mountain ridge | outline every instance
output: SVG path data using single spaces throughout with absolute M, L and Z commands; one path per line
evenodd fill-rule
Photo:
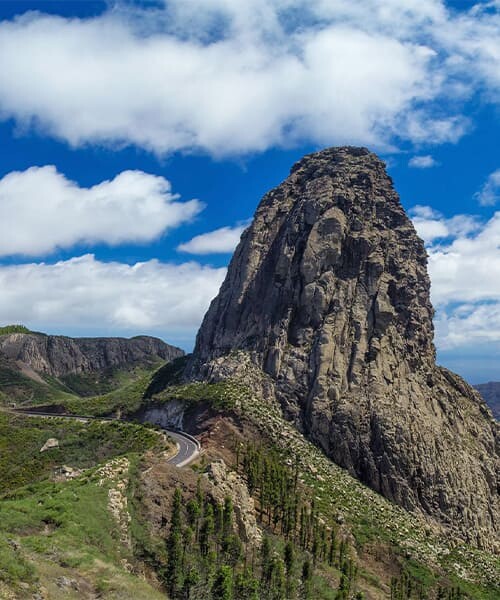
M 150 336 L 136 336 L 132 338 L 109 337 L 93 338 L 74 338 L 34 332 L 17 331 L 0 335 L 0 386 L 5 393 L 9 389 L 17 398 L 29 400 L 38 397 L 44 401 L 50 396 L 50 390 L 57 397 L 66 394 L 76 394 L 80 396 L 90 396 L 109 391 L 120 385 L 132 370 L 150 370 L 185 354 L 182 350 Z
M 492 411 L 494 417 L 498 420 L 500 420 L 500 382 L 492 381 L 485 383 L 481 384 L 477 384 L 473 386 L 481 395 Z

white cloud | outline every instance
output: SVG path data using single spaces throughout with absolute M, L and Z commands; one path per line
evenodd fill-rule
M 408 163 L 410 167 L 423 169 L 432 167 L 437 166 L 438 163 L 436 161 L 431 155 L 421 155 L 419 156 L 415 156 L 410 159 Z
M 481 229 L 481 224 L 477 216 L 469 215 L 456 215 L 450 218 L 446 218 L 440 213 L 430 207 L 417 205 L 410 210 L 411 217 L 418 234 L 428 245 L 435 241 L 435 240 L 459 236 L 466 236 Z
M 497 343 L 500 347 L 500 212 L 496 212 L 487 222 L 480 222 L 476 217 L 468 215 L 457 215 L 449 220 L 427 207 L 417 207 L 413 212 L 413 221 L 419 233 L 426 241 L 429 258 L 429 272 L 432 284 L 431 289 L 431 299 L 437 310 L 436 321 L 436 343 L 439 349 L 445 349 L 471 346 L 476 343 Z
M 78 243 L 90 244 L 101 243 L 116 245 L 126 242 L 148 242 L 160 236 L 164 231 L 191 220 L 204 206 L 198 201 L 178 202 L 178 196 L 171 193 L 170 183 L 162 177 L 152 175 L 139 171 L 124 171 L 110 181 L 104 181 L 90 188 L 82 188 L 57 171 L 54 166 L 31 167 L 23 172 L 12 172 L 0 179 L 0 255 L 42 255 L 53 251 L 58 248 L 68 248 Z
M 460 235 L 449 243 L 429 246 L 429 267 L 433 289 L 432 295 L 433 301 L 437 306 L 457 302 L 500 301 L 500 212 L 498 212 L 474 235 Z
M 7 266 L 0 266 L 0 323 L 22 322 L 35 329 L 49 332 L 60 331 L 78 332 L 82 334 L 109 331 L 118 334 L 156 333 L 165 332 L 170 340 L 182 338 L 192 341 L 211 299 L 216 295 L 227 269 L 204 266 L 194 262 L 177 265 L 162 263 L 156 260 L 130 265 L 114 262 L 107 263 L 96 260 L 92 254 L 52 264 L 39 263 Z
M 0 55 L 7 58 L 0 65 L 0 115 L 15 119 L 20 127 L 34 126 L 75 146 L 90 143 L 135 144 L 160 153 L 181 150 L 201 149 L 216 155 L 252 152 L 305 140 L 318 144 L 350 142 L 386 147 L 399 138 L 436 143 L 457 140 L 470 126 L 460 114 L 437 112 L 436 105 L 447 106 L 446 95 L 467 99 L 479 87 L 494 102 L 499 84 L 498 63 L 500 23 L 495 9 L 453 13 L 440 0 L 363 0 L 354 3 L 343 0 L 251 0 L 244 2 L 221 0 L 169 0 L 163 10 L 133 9 L 118 2 L 104 15 L 87 19 L 70 19 L 33 13 L 0 25 Z
M 245 229 L 245 225 L 233 227 L 223 227 L 207 233 L 196 236 L 189 241 L 178 246 L 178 251 L 194 254 L 201 255 L 219 253 L 229 253 L 233 252 L 240 240 L 241 235 Z
M 500 198 L 500 169 L 498 169 L 490 174 L 487 179 L 480 191 L 475 195 L 481 205 L 486 206 L 492 206 L 496 204 Z
M 439 311 L 435 323 L 437 339 L 440 345 L 440 349 L 445 350 L 459 347 L 472 349 L 476 346 L 491 344 L 496 345 L 495 353 L 500 351 L 500 301 L 483 304 L 464 304 L 455 309 L 450 309 L 446 311 Z M 490 354 L 490 358 L 495 357 Z

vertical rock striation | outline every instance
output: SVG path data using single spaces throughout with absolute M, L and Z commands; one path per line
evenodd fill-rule
M 402 206 L 381 160 L 364 148 L 331 148 L 305 157 L 294 166 L 285 182 L 264 196 L 231 261 L 225 282 L 206 314 L 186 376 L 211 380 L 244 375 L 241 352 L 272 381 L 266 400 L 277 400 L 288 417 L 330 457 L 381 494 L 410 510 L 419 509 L 451 527 L 470 542 L 489 549 L 498 543 L 499 506 L 497 484 L 497 426 L 479 395 L 459 377 L 436 365 L 426 252 Z

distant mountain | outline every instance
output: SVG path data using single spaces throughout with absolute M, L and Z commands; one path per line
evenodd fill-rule
M 500 382 L 487 382 L 489 383 L 479 384 L 474 386 L 479 392 L 487 404 L 488 404 L 497 420 L 500 420 Z
M 32 332 L 21 326 L 7 326 L 0 329 L 0 392 L 5 397 L 14 401 L 44 402 L 64 395 L 91 396 L 109 392 L 123 385 L 130 377 L 132 372 L 139 374 L 156 368 L 184 354 L 182 350 L 153 337 L 140 336 L 129 339 L 113 337 L 107 338 L 73 338 Z

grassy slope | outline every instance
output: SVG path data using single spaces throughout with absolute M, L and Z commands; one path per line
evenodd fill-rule
M 153 375 L 162 363 L 158 362 L 153 362 L 150 367 L 138 367 L 127 369 L 113 369 L 93 374 L 69 375 L 59 379 L 43 374 L 44 384 L 25 375 L 9 362 L 0 358 L 0 405 L 33 406 L 56 404 L 68 407 L 69 411 L 74 412 L 79 403 L 83 406 L 88 407 L 90 414 L 105 414 L 122 405 L 126 406 L 136 401 L 138 406 L 147 387 Z M 103 405 L 103 411 L 98 410 L 99 405 Z
M 0 496 L 20 486 L 38 481 L 46 477 L 58 466 L 67 465 L 79 468 L 87 468 L 111 457 L 131 452 L 135 452 L 152 447 L 159 442 L 156 433 L 142 426 L 118 422 L 94 422 L 84 423 L 61 418 L 43 419 L 0 413 Z M 49 438 L 56 438 L 59 442 L 59 447 L 40 453 L 40 449 Z
M 185 385 L 174 384 L 158 394 L 154 392 L 163 385 L 154 385 L 169 376 L 175 381 L 176 368 L 169 368 L 166 373 L 165 367 L 152 376 L 147 374 L 108 394 L 92 398 L 64 398 L 61 402 L 69 412 L 102 415 L 114 413 L 132 414 L 149 401 L 142 398 L 151 395 L 156 404 L 175 399 L 184 401 L 191 407 L 198 402 L 207 401 L 215 408 L 222 411 L 233 410 L 251 420 L 283 455 L 284 460 L 293 460 L 295 456 L 300 456 L 302 481 L 314 490 L 322 511 L 331 518 L 344 520 L 353 534 L 359 554 L 387 550 L 413 577 L 424 585 L 431 585 L 443 577 L 451 584 L 457 583 L 473 598 L 493 600 L 500 583 L 500 563 L 493 556 L 464 545 L 457 545 L 442 535 L 423 518 L 400 509 L 364 486 L 330 461 L 313 445 L 307 442 L 296 430 L 283 420 L 277 408 L 257 401 L 242 385 L 229 381 L 211 385 L 197 383 Z M 368 581 L 373 576 L 368 567 L 365 571 L 362 561 L 361 570 Z
M 0 335 L 6 335 L 16 333 L 23 333 L 28 334 L 33 332 L 23 325 L 19 324 L 15 324 L 13 325 L 8 325 L 0 327 Z
M 109 490 L 116 485 L 116 480 L 99 469 L 91 468 L 76 479 L 55 483 L 49 477 L 58 465 L 65 464 L 74 467 L 88 467 L 113 457 L 115 462 L 126 459 L 132 463 L 137 460 L 137 453 L 150 449 L 158 451 L 165 448 L 164 442 L 154 431 L 134 424 L 102 422 L 84 423 L 58 419 L 42 419 L 0 414 L 0 488 L 3 493 L 0 504 L 0 598 L 25 598 L 41 587 L 45 588 L 50 598 L 79 598 L 100 593 L 107 598 L 164 598 L 146 583 L 128 572 L 123 560 L 132 560 L 131 550 L 119 540 L 119 529 L 108 508 Z M 39 449 L 50 436 L 59 439 L 59 447 L 40 454 Z M 62 576 L 72 579 L 79 590 L 57 585 L 56 579 Z
M 150 378 L 152 374 L 165 362 L 161 360 L 156 360 L 147 365 L 140 367 L 131 367 L 124 369 L 111 368 L 95 373 L 70 374 L 60 378 L 61 382 L 76 395 L 84 397 L 101 396 L 105 395 L 131 384 L 146 377 Z
M 139 409 L 143 401 L 143 396 L 151 380 L 151 373 L 144 372 L 141 376 L 128 382 L 122 387 L 107 394 L 88 398 L 69 398 L 57 403 L 70 413 L 101 416 L 120 413 L 121 414 L 132 414 Z
M 46 482 L 18 490 L 12 498 L 1 502 L 2 519 L 0 523 L 0 596 L 8 598 L 7 592 L 18 598 L 32 597 L 26 593 L 45 588 L 51 599 L 92 597 L 121 598 L 160 598 L 164 597 L 139 578 L 129 573 L 124 561 L 132 561 L 131 551 L 120 540 L 117 525 L 108 509 L 108 495 L 115 482 L 111 478 L 102 484 L 98 472 L 93 470 L 75 480 L 57 484 Z M 61 575 L 75 581 L 76 585 L 60 587 L 56 581 Z M 81 590 L 88 590 L 89 595 L 84 594 Z
M 45 378 L 46 383 L 42 383 L 31 378 L 25 375 L 16 368 L 9 362 L 0 358 L 0 404 L 6 405 L 14 403 L 18 406 L 27 405 L 34 405 L 60 402 L 74 397 L 70 390 L 55 379 L 50 377 Z

